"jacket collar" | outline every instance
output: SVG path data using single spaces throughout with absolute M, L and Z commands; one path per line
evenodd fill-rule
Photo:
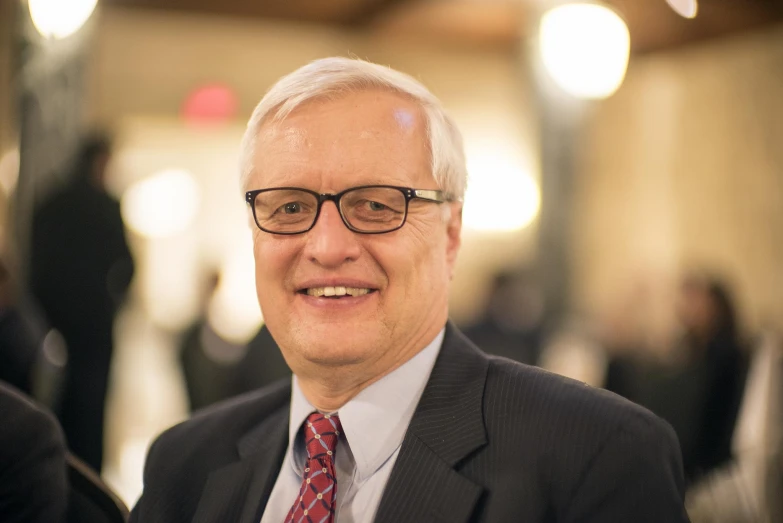
M 237 446 L 238 460 L 212 472 L 208 478 L 194 518 L 193 523 L 210 523 L 216 521 L 231 521 L 239 523 L 256 523 L 260 520 L 281 466 L 287 442 L 288 428 L 289 406 L 286 402 L 238 440 Z
M 487 443 L 482 406 L 484 389 L 488 370 L 488 359 L 461 334 L 452 323 L 448 323 L 442 349 L 412 420 L 377 511 L 376 523 L 391 523 L 397 521 L 438 521 L 454 523 L 468 521 L 483 491 L 482 487 L 471 482 L 456 471 L 455 466 L 468 455 Z

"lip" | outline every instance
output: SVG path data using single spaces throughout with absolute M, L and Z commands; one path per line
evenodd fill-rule
M 346 277 L 333 277 L 331 278 L 316 278 L 305 280 L 296 285 L 296 298 L 302 303 L 317 310 L 331 314 L 340 311 L 348 312 L 354 308 L 356 313 L 371 300 L 377 300 L 378 286 L 366 280 Z M 332 287 L 346 287 L 371 289 L 373 292 L 359 296 L 344 295 L 339 298 L 320 297 L 312 296 L 302 291 L 309 288 Z
M 308 280 L 296 285 L 296 292 L 302 295 L 303 290 L 311 288 L 334 287 L 366 288 L 372 290 L 378 291 L 377 286 L 365 280 L 346 278 L 329 278 L 327 279 L 314 279 Z
M 377 291 L 360 296 L 351 296 L 347 295 L 337 299 L 333 298 L 311 296 L 307 294 L 301 293 L 296 293 L 296 299 L 307 306 L 326 312 L 327 311 L 335 312 L 340 311 L 347 311 L 353 309 L 360 310 L 365 304 L 371 300 L 375 300 L 378 293 Z

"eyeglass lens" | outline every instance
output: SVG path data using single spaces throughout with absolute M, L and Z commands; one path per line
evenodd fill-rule
M 405 219 L 406 209 L 406 198 L 403 192 L 397 189 L 385 187 L 373 187 L 350 190 L 342 195 L 339 207 L 344 220 L 355 230 L 365 232 L 382 232 L 399 228 Z M 314 194 L 294 189 L 276 189 L 256 194 L 254 206 L 255 219 L 260 228 L 269 232 L 288 233 L 304 232 L 312 226 L 316 218 L 318 210 L 318 199 Z

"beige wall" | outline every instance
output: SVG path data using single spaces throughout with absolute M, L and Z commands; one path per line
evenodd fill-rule
M 0 161 L 1 163 L 6 153 L 15 145 L 16 135 L 14 131 L 13 104 L 14 100 L 12 80 L 11 76 L 12 70 L 12 23 L 14 18 L 11 11 L 12 2 L 0 0 Z M 8 196 L 2 186 L 0 186 L 0 253 L 6 255 L 8 229 Z M 3 171 L 7 168 L 0 165 L 0 176 L 4 176 Z
M 12 130 L 12 96 L 11 69 L 12 25 L 14 18 L 11 11 L 12 1 L 0 1 L 0 156 L 10 146 L 14 138 Z
M 771 323 L 783 328 L 783 27 L 776 30 L 693 47 L 680 52 L 640 58 L 631 63 L 626 83 L 614 97 L 602 103 L 588 121 L 579 171 L 575 235 L 575 298 L 580 307 L 603 311 L 640 278 L 655 282 L 647 290 L 652 302 L 651 309 L 640 306 L 639 294 L 630 308 L 661 325 L 667 320 L 666 285 L 682 268 L 703 267 L 725 274 L 735 286 L 745 320 L 752 328 Z

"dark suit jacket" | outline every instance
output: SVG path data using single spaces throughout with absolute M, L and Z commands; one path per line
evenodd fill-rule
M 440 354 L 407 432 L 378 509 L 376 523 L 481 522 L 679 523 L 688 521 L 683 508 L 682 465 L 677 440 L 669 426 L 649 412 L 613 394 L 509 360 L 486 356 L 449 324 Z M 146 465 L 144 494 L 132 512 L 131 522 L 156 523 L 259 522 L 279 471 L 287 443 L 290 383 L 284 382 L 223 404 L 165 432 L 151 447 Z
M 57 523 L 63 521 L 68 503 L 69 490 L 66 474 L 66 449 L 63 434 L 55 418 L 13 388 L 0 382 L 0 480 L 0 520 L 4 523 Z

